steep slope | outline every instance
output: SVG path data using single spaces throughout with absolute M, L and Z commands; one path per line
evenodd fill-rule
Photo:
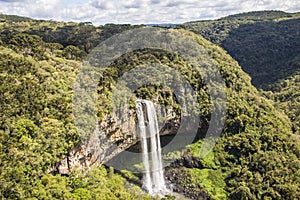
M 289 120 L 272 106 L 272 102 L 260 96 L 259 92 L 251 85 L 249 76 L 243 72 L 236 62 L 220 48 L 200 37 L 183 30 L 176 30 L 184 34 L 193 35 L 208 53 L 220 71 L 225 82 L 227 99 L 226 105 L 227 109 L 226 121 L 222 137 L 212 153 L 208 157 L 202 158 L 199 154 L 203 138 L 207 131 L 211 112 L 211 99 L 204 81 L 195 69 L 179 56 L 172 53 L 149 49 L 130 53 L 122 56 L 105 73 L 106 77 L 99 82 L 99 91 L 101 104 L 98 110 L 100 119 L 103 115 L 110 114 L 111 109 L 109 101 L 111 93 L 106 88 L 114 88 L 117 83 L 118 78 L 135 67 L 147 63 L 161 63 L 178 70 L 189 82 L 197 93 L 197 98 L 201 100 L 198 113 L 201 119 L 198 131 L 198 136 L 195 143 L 190 145 L 187 150 L 176 154 L 174 164 L 170 165 L 167 171 L 169 181 L 173 182 L 175 191 L 185 193 L 189 198 L 198 199 L 205 197 L 205 192 L 213 199 L 220 199 L 228 197 L 232 199 L 253 198 L 251 199 L 272 198 L 294 199 L 299 193 L 297 175 L 300 167 L 295 167 L 299 161 L 299 146 L 291 131 Z M 170 88 L 162 88 L 156 85 L 152 85 L 139 88 L 132 97 L 145 98 L 162 105 L 173 107 L 174 111 L 178 107 L 170 94 Z M 174 154 L 170 152 L 167 159 L 172 159 Z M 131 78 L 128 82 L 134 82 Z
M 201 140 L 190 146 L 190 151 L 184 156 L 183 160 L 188 161 L 191 157 L 193 161 L 188 164 L 188 168 L 181 168 L 173 170 L 179 176 L 174 178 L 180 182 L 184 189 L 191 188 L 195 191 L 199 191 L 199 188 L 203 188 L 215 199 L 222 198 L 224 187 L 230 199 L 256 198 L 260 199 L 264 197 L 291 199 L 296 198 L 299 193 L 297 188 L 299 183 L 293 173 L 299 173 L 299 168 L 294 169 L 295 164 L 299 162 L 299 143 L 284 126 L 288 126 L 286 121 L 281 125 L 277 122 L 272 125 L 271 121 L 275 120 L 277 114 L 282 120 L 284 117 L 276 111 L 268 100 L 261 98 L 259 94 L 250 84 L 250 79 L 243 73 L 235 62 L 219 48 L 207 42 L 203 42 L 208 50 L 214 58 L 221 70 L 225 70 L 230 78 L 226 79 L 226 84 L 232 81 L 238 85 L 240 79 L 245 85 L 238 87 L 227 87 L 227 93 L 228 103 L 226 124 L 222 138 L 216 147 L 214 153 L 204 159 L 200 159 L 200 163 L 197 167 L 194 157 L 199 158 L 199 148 L 201 145 Z M 289 177 L 294 180 L 291 184 L 284 179 L 284 177 Z M 240 69 L 234 73 L 229 70 Z M 292 154 L 289 153 L 289 149 L 294 149 Z M 285 164 L 285 159 L 291 160 Z M 226 173 L 221 174 L 221 169 Z M 221 182 L 224 177 L 225 183 Z M 289 143 L 289 147 L 284 146 Z M 232 77 L 241 77 L 236 79 Z M 296 196 L 292 193 L 298 193 Z
M 290 63 L 298 54 L 300 50 L 299 47 L 300 35 L 299 30 L 300 24 L 299 13 L 292 14 L 276 11 L 263 11 L 261 12 L 253 12 L 235 15 L 211 21 L 190 22 L 182 25 L 187 29 L 191 30 L 201 35 L 205 38 L 223 47 L 233 58 L 237 60 L 242 67 L 252 78 L 252 83 L 259 88 L 264 88 L 269 84 L 275 83 L 277 80 L 286 78 L 293 74 L 294 72 L 300 70 L 295 66 L 291 66 Z
M 272 85 L 272 88 L 269 88 L 274 92 L 266 91 L 262 91 L 262 92 L 267 98 L 271 99 L 276 103 L 275 106 L 285 111 L 285 112 L 291 120 L 293 123 L 293 132 L 299 134 L 300 132 L 300 89 L 299 91 L 300 85 L 300 73 L 298 72 L 286 79 L 278 81 L 277 83 Z
M 179 71 L 191 84 L 201 102 L 196 110 L 200 120 L 198 135 L 194 143 L 181 152 L 164 155 L 173 161 L 166 171 L 167 177 L 175 186 L 175 191 L 181 192 L 193 199 L 206 198 L 207 194 L 212 199 L 256 199 L 271 198 L 294 199 L 299 196 L 299 145 L 292 134 L 289 120 L 272 106 L 272 102 L 262 97 L 250 82 L 250 78 L 241 68 L 225 51 L 201 37 L 184 30 L 171 30 L 196 38 L 198 42 L 206 51 L 220 72 L 225 83 L 227 100 L 226 105 L 226 120 L 221 139 L 209 156 L 202 158 L 199 153 L 210 120 L 212 101 L 205 81 L 192 65 L 176 54 L 154 49 L 130 52 L 120 57 L 104 72 L 104 76 L 99 80 L 97 98 L 97 114 L 99 123 L 111 114 L 111 95 L 118 78 L 138 65 L 150 62 L 164 64 Z M 51 198 L 98 199 L 149 199 L 148 195 L 142 195 L 140 190 L 109 170 L 96 166 L 87 173 L 73 172 L 67 177 L 59 175 L 54 176 L 47 173 L 50 168 L 80 142 L 72 111 L 73 84 L 80 65 L 80 61 L 86 54 L 74 46 L 64 47 L 60 44 L 46 43 L 37 36 L 21 34 L 12 26 L 12 33 L 5 21 L 6 30 L 2 33 L 1 52 L 2 56 L 1 65 L 1 123 L 0 132 L 1 148 L 0 161 L 1 181 L 0 192 L 1 198 L 20 199 L 28 198 L 47 199 Z M 149 85 L 141 88 L 134 92 L 135 97 L 148 99 L 166 107 L 168 106 L 178 115 L 182 108 L 178 107 L 170 89 L 154 85 Z M 116 142 L 122 143 L 122 131 L 108 133 L 110 138 L 121 139 Z M 131 101 L 130 109 L 135 111 L 135 105 Z M 121 134 L 116 138 L 113 134 Z M 40 22 L 54 24 L 54 22 Z M 34 22 L 39 27 L 39 22 Z
M 281 83 L 288 81 L 289 85 L 293 85 L 293 98 L 274 98 L 281 109 L 285 111 L 293 123 L 294 128 L 294 132 L 298 132 L 299 122 L 299 114 L 295 108 L 299 107 L 297 80 L 300 69 L 299 61 L 300 43 L 300 17 L 299 13 L 286 13 L 278 11 L 263 11 L 261 12 L 253 12 L 240 14 L 227 17 L 212 21 L 191 22 L 183 24 L 184 27 L 200 34 L 207 39 L 223 47 L 233 58 L 237 60 L 244 70 L 251 76 L 253 84 L 258 88 L 273 92 L 276 94 L 269 94 L 268 97 L 277 96 L 281 96 L 285 95 L 287 88 Z M 287 106 L 287 104 L 292 104 L 292 106 Z
M 0 94 L 1 103 L 0 142 L 0 198 L 5 199 L 79 199 L 83 198 L 94 199 L 149 199 L 148 195 L 142 195 L 140 189 L 127 183 L 125 179 L 102 167 L 95 167 L 87 173 L 73 172 L 67 177 L 49 174 L 49 169 L 66 155 L 69 149 L 79 142 L 79 140 L 72 113 L 72 92 L 75 79 L 81 63 L 77 60 L 86 54 L 74 46 L 63 48 L 61 44 L 46 43 L 37 36 L 23 34 L 11 35 L 11 39 L 1 43 L 0 50 L 1 59 L 0 64 L 0 81 L 1 85 Z M 125 188 L 126 183 L 129 187 Z

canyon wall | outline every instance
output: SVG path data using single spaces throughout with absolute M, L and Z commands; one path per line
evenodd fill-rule
M 121 152 L 136 144 L 139 140 L 137 130 L 136 111 L 128 108 L 121 113 L 110 115 L 106 115 L 100 123 L 99 121 L 92 135 L 86 141 L 82 141 L 69 151 L 65 158 L 58 163 L 51 171 L 60 174 L 68 174 L 70 170 L 75 168 L 79 170 L 84 170 L 95 164 L 103 164 Z M 161 116 L 160 131 L 160 135 L 175 134 L 180 124 L 180 117 L 176 115 L 172 108 L 161 110 L 159 115 Z

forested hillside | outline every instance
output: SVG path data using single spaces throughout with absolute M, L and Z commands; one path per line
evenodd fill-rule
M 101 41 L 114 34 L 136 27 L 127 25 L 107 25 L 97 28 L 88 23 L 73 23 L 42 21 L 3 15 L 0 25 L 0 49 L 1 59 L 0 63 L 1 101 L 0 148 L 0 197 L 4 199 L 154 199 L 141 191 L 139 175 L 129 175 L 96 165 L 86 172 L 81 172 L 74 169 L 69 175 L 51 174 L 49 172 L 67 153 L 73 147 L 80 142 L 72 111 L 73 84 L 87 53 Z M 196 141 L 181 152 L 174 152 L 169 155 L 174 161 L 166 170 L 167 179 L 174 185 L 174 190 L 192 199 L 200 199 L 205 198 L 218 199 L 297 199 L 300 195 L 300 155 L 299 138 L 292 134 L 293 128 L 288 118 L 273 106 L 274 102 L 263 97 L 251 84 L 251 80 L 234 59 L 218 46 L 191 32 L 184 30 L 173 30 L 194 37 L 214 61 L 221 74 L 226 86 L 227 108 L 225 126 L 221 137 L 213 151 L 205 158 L 200 158 L 199 151 L 209 122 L 212 103 L 205 82 L 193 67 L 178 55 L 154 49 L 131 52 L 120 57 L 105 72 L 106 77 L 100 80 L 98 86 L 98 121 L 105 115 L 109 115 L 111 110 L 109 102 L 111 91 L 120 76 L 136 66 L 148 62 L 161 63 L 176 69 L 186 78 L 196 91 L 197 97 L 201 102 L 197 111 L 201 120 Z M 144 98 L 180 110 L 174 102 L 169 88 L 150 85 L 141 88 L 135 92 L 136 97 Z M 270 94 L 275 101 L 292 98 L 289 83 L 283 81 L 279 83 L 280 92 Z M 290 79 L 290 83 L 297 83 L 297 75 Z M 280 91 L 287 91 L 285 95 Z
M 124 25 L 106 24 L 106 25 L 97 27 L 93 26 L 91 22 L 73 23 L 75 22 L 59 22 L 40 20 L 33 20 L 33 19 L 15 16 L 0 15 L 0 28 L 1 34 L 5 37 L 18 33 L 25 33 L 33 35 L 37 35 L 41 37 L 45 42 L 59 43 L 65 47 L 69 45 L 73 45 L 86 52 L 88 52 L 96 46 L 101 42 L 106 39 L 113 35 L 129 29 L 134 28 L 140 27 L 143 25 L 138 25 L 122 24 Z
M 274 83 L 280 79 L 287 78 L 300 68 L 290 63 L 299 56 L 300 49 L 300 34 L 299 30 L 300 20 L 300 13 L 291 14 L 277 11 L 263 11 L 261 12 L 253 12 L 235 15 L 219 19 L 219 20 L 192 22 L 183 24 L 184 27 L 201 35 L 205 38 L 223 47 L 231 56 L 237 60 L 242 67 L 252 78 L 252 83 L 259 88 L 265 88 L 269 84 Z
M 138 52 L 134 55 L 125 56 L 124 60 L 118 61 L 109 72 L 115 72 L 108 75 L 113 86 L 116 82 L 117 74 L 122 74 L 139 64 L 150 60 L 155 63 L 160 62 L 172 66 L 180 71 L 188 80 L 196 90 L 198 99 L 201 99 L 199 114 L 202 118 L 197 142 L 191 144 L 167 170 L 168 178 L 176 187 L 176 191 L 185 193 L 187 197 L 194 199 L 201 199 L 207 194 L 213 199 L 248 199 L 276 198 L 291 199 L 296 198 L 299 192 L 297 179 L 298 167 L 294 168 L 299 162 L 299 146 L 297 142 L 297 138 L 292 135 L 290 124 L 287 118 L 273 107 L 271 102 L 260 96 L 257 90 L 251 85 L 249 76 L 244 73 L 235 61 L 220 48 L 199 37 L 199 41 L 214 59 L 226 83 L 227 105 L 227 116 L 222 138 L 209 156 L 203 159 L 199 156 L 203 136 L 206 132 L 208 127 L 211 109 L 207 88 L 202 86 L 203 81 L 192 67 L 184 63 L 184 61 L 175 55 L 169 54 L 163 54 L 159 51 L 146 51 Z M 138 96 L 156 101 L 158 95 L 163 102 L 158 102 L 175 107 L 169 98 L 161 98 L 166 96 L 171 97 L 158 87 L 141 88 L 136 94 Z M 286 177 L 294 183 L 289 184 L 283 178 Z M 100 101 L 105 102 L 105 94 Z
M 284 110 L 294 124 L 294 131 L 299 130 L 299 116 L 300 100 L 298 83 L 300 68 L 300 17 L 300 13 L 286 13 L 278 11 L 262 11 L 260 12 L 252 12 L 229 16 L 218 20 L 191 22 L 183 24 L 184 27 L 201 35 L 205 38 L 223 47 L 233 58 L 237 60 L 243 69 L 251 76 L 253 84 L 258 88 L 269 91 L 275 92 L 272 96 L 269 92 L 268 97 L 275 96 L 279 98 L 272 98 L 276 101 L 280 108 Z M 287 90 L 294 94 L 286 95 Z
M 102 167 L 96 167 L 85 173 L 75 171 L 67 177 L 49 174 L 49 170 L 66 155 L 69 149 L 79 142 L 79 140 L 72 113 L 72 91 L 74 82 L 83 58 L 87 54 L 73 45 L 64 47 L 58 43 L 46 43 L 39 36 L 20 33 L 16 31 L 24 21 L 13 18 L 13 22 L 2 22 L 1 30 L 6 29 L 1 33 L 0 48 L 0 76 L 1 88 L 0 92 L 1 104 L 1 119 L 0 138 L 1 142 L 0 165 L 0 199 L 7 199 L 124 199 L 150 199 L 146 195 L 142 195 L 140 189 L 126 182 L 124 178 L 113 173 L 113 169 L 108 170 Z M 39 21 L 33 21 L 35 27 L 42 27 Z

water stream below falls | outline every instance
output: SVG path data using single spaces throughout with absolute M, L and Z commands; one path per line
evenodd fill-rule
M 149 194 L 153 195 L 158 194 L 164 194 L 168 192 L 165 182 L 164 178 L 162 158 L 161 152 L 161 148 L 158 124 L 157 117 L 155 109 L 153 102 L 146 100 L 136 100 L 136 109 L 140 136 L 142 151 L 144 170 L 143 187 L 147 190 Z M 148 144 L 148 138 L 150 142 Z

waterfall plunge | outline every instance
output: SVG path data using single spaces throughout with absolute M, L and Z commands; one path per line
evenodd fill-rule
M 145 100 L 137 100 L 136 102 L 138 123 L 141 141 L 143 160 L 144 168 L 145 172 L 143 180 L 144 180 L 143 185 L 149 194 L 163 194 L 167 192 L 163 173 L 163 169 L 161 153 L 161 148 L 159 132 L 158 123 L 155 109 L 154 105 L 151 101 Z M 150 138 L 150 148 L 147 142 L 147 138 Z

